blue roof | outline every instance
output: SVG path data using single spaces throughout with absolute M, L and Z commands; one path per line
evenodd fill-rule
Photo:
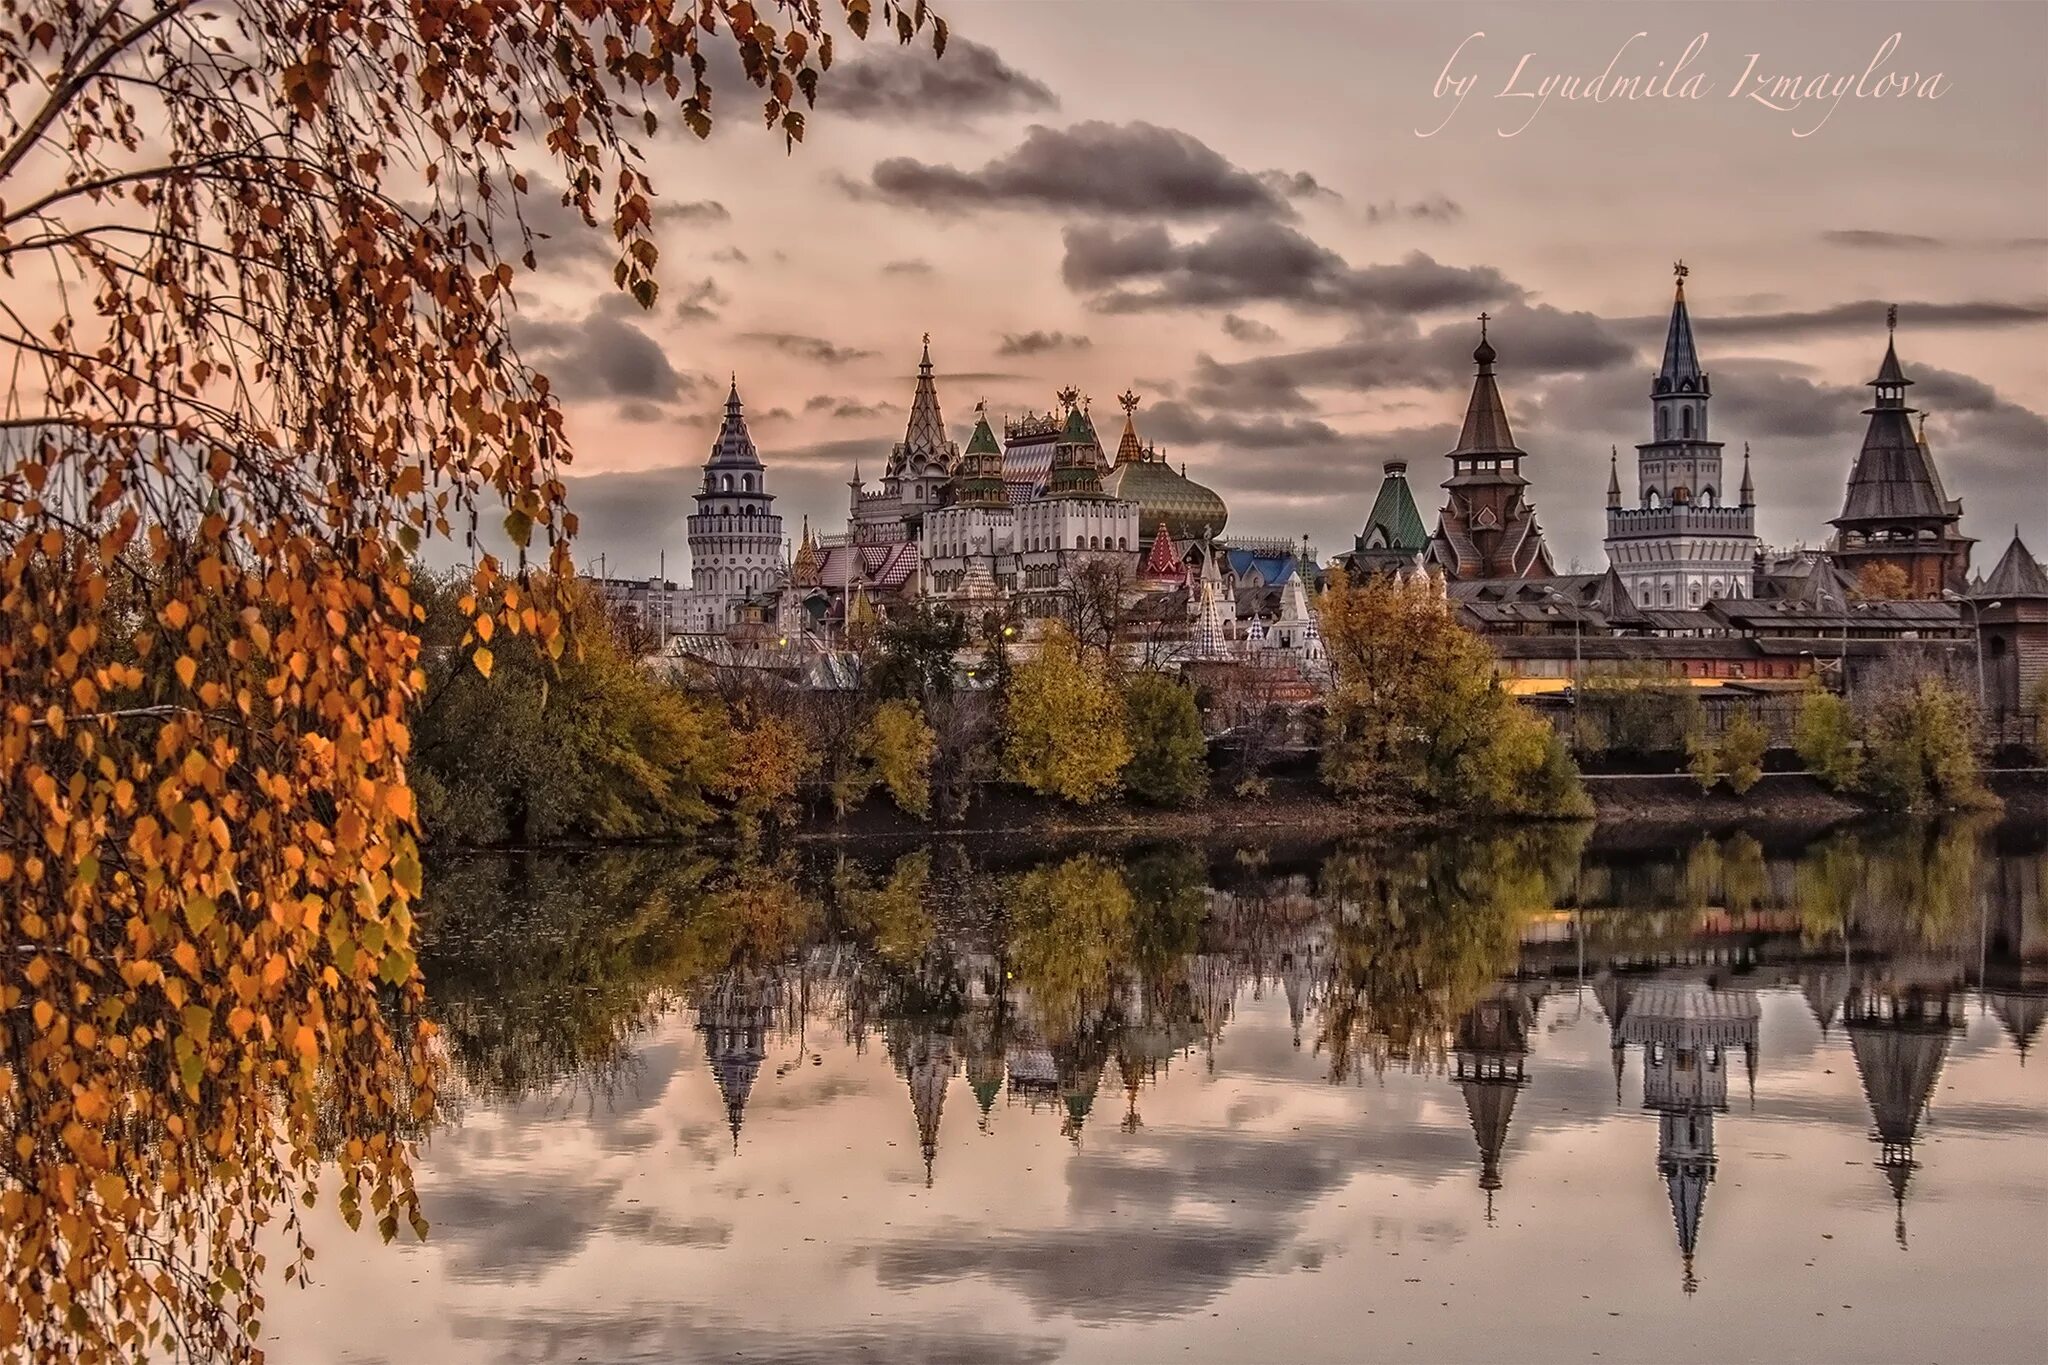
M 1227 548 L 1228 561 L 1232 574 L 1242 579 L 1251 569 L 1256 569 L 1261 580 L 1268 586 L 1282 585 L 1296 572 L 1297 564 L 1295 556 L 1270 554 L 1247 549 Z

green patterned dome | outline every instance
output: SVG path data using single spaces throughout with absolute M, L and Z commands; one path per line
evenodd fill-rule
M 1141 530 L 1149 536 L 1163 519 L 1171 537 L 1179 541 L 1223 533 L 1229 515 L 1224 499 L 1209 488 L 1185 477 L 1162 459 L 1150 458 L 1122 462 L 1102 479 L 1104 491 L 1117 498 L 1139 504 Z

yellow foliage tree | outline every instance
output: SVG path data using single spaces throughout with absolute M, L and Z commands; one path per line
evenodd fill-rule
M 930 771 L 934 750 L 934 733 L 915 702 L 895 700 L 881 703 L 862 734 L 861 749 L 877 781 L 887 790 L 900 809 L 923 820 L 930 812 Z
M 1893 563 L 1880 561 L 1865 565 L 1858 573 L 1854 590 L 1857 597 L 1870 600 L 1895 600 L 1912 596 L 1910 580 L 1904 569 Z
M 1035 656 L 1015 666 L 1007 692 L 1003 766 L 1005 776 L 1033 791 L 1086 806 L 1114 793 L 1120 772 L 1131 757 L 1120 693 L 1101 658 L 1079 648 L 1072 634 L 1057 622 L 1049 624 Z
M 1339 569 L 1317 601 L 1321 630 L 1334 671 L 1322 765 L 1324 780 L 1340 794 L 1481 810 L 1535 814 L 1586 814 L 1590 809 L 1573 764 L 1546 722 L 1522 709 L 1499 684 L 1494 660 L 1482 640 L 1459 626 L 1444 595 L 1430 582 L 1371 576 L 1354 583 Z
M 831 53 L 830 13 L 862 35 L 874 16 L 906 42 L 928 17 L 923 3 L 711 0 L 675 7 L 594 0 L 573 10 L 518 0 L 463 9 L 356 0 L 309 6 L 278 0 L 43 0 L 0 13 L 0 267 L 8 279 L 0 474 L 0 1013 L 16 1023 L 0 1066 L 0 1106 L 10 1136 L 0 1208 L 0 1356 L 92 1362 L 148 1356 L 167 1343 L 201 1358 L 250 1357 L 261 1304 L 256 1228 L 281 1221 L 289 1280 L 306 1254 L 297 1212 L 329 1159 L 351 1222 L 367 1202 L 385 1236 L 424 1226 L 409 1174 L 407 1140 L 434 1107 L 434 1048 L 421 1016 L 411 927 L 421 879 L 406 766 L 422 668 L 408 557 L 425 542 L 502 524 L 516 559 L 479 555 L 465 601 L 468 658 L 488 677 L 500 635 L 534 636 L 551 657 L 561 649 L 561 618 L 528 569 L 569 572 L 562 412 L 548 382 L 519 363 L 508 329 L 516 279 L 537 267 L 521 211 L 535 164 L 563 182 L 541 192 L 618 243 L 615 282 L 645 307 L 654 304 L 653 188 L 629 136 L 669 111 L 700 136 L 711 126 L 706 48 L 731 43 L 772 127 L 793 142 Z

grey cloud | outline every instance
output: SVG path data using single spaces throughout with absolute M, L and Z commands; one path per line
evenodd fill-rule
M 712 253 L 711 260 L 728 263 L 745 264 L 749 262 L 750 258 L 744 250 L 735 244 L 720 249 Z
M 1368 223 L 1377 224 L 1402 221 L 1447 224 L 1461 219 L 1464 211 L 1461 204 L 1442 194 L 1435 194 L 1421 199 L 1405 202 L 1392 198 L 1368 204 L 1365 208 L 1364 215 Z
M 605 396 L 644 401 L 670 401 L 697 391 L 702 380 L 677 372 L 657 343 L 629 318 L 639 307 L 621 295 L 607 295 L 580 321 L 525 319 L 515 324 L 514 337 L 523 357 L 547 373 L 571 402 Z
M 657 223 L 669 223 L 690 225 L 725 222 L 731 220 L 731 212 L 719 201 L 706 200 L 669 204 L 656 203 L 654 210 L 654 218 Z
M 847 186 L 864 197 L 933 210 L 954 211 L 994 208 L 1197 216 L 1239 212 L 1290 218 L 1295 213 L 1282 193 L 1189 134 L 1143 122 L 1120 124 L 1092 121 L 1058 129 L 1035 124 L 1018 147 L 972 171 L 898 156 L 876 164 L 869 184 Z
M 728 298 L 712 277 L 707 277 L 690 285 L 677 305 L 675 312 L 677 319 L 684 322 L 715 321 L 720 316 L 716 308 L 728 302 Z
M 825 339 L 798 334 L 778 332 L 748 332 L 740 334 L 740 340 L 764 346 L 787 355 L 819 364 L 835 366 L 874 356 L 876 352 L 871 350 L 837 345 Z
M 935 60 L 923 47 L 879 43 L 864 49 L 856 59 L 838 67 L 820 84 L 819 109 L 843 118 L 895 122 L 963 121 L 986 115 L 1057 109 L 1059 100 L 1044 83 L 1009 66 L 992 48 L 958 36 L 948 42 L 944 56 Z
M 598 554 L 606 554 L 610 571 L 631 575 L 655 573 L 663 550 L 681 550 L 687 539 L 686 520 L 693 507 L 692 496 L 701 485 L 701 471 L 693 465 L 677 465 L 642 471 L 569 476 L 566 480 L 567 504 L 580 520 L 575 549 L 579 562 L 594 563 Z M 702 444 L 708 450 L 708 434 Z
M 1932 248 L 1946 245 L 1941 239 L 1925 235 L 1865 229 L 1826 230 L 1820 235 L 1823 241 L 1835 245 L 1869 249 L 1890 250 Z
M 1257 320 L 1229 312 L 1220 320 L 1224 332 L 1233 339 L 1248 343 L 1267 343 L 1279 339 L 1279 333 L 1273 328 Z
M 1084 335 L 1073 335 L 1058 331 L 1033 330 L 1022 334 L 1005 334 L 997 350 L 998 355 L 1007 357 L 1035 355 L 1058 350 L 1083 350 L 1092 346 L 1091 339 Z
M 1289 225 L 1258 219 L 1236 219 L 1219 226 L 1207 238 L 1174 244 L 1159 225 L 1120 234 L 1111 229 L 1076 227 L 1066 231 L 1063 276 L 1071 287 L 1085 291 L 1125 285 L 1090 299 L 1090 306 L 1107 313 L 1226 306 L 1256 301 L 1281 302 L 1306 311 L 1384 310 L 1410 312 L 1493 304 L 1520 298 L 1524 292 L 1492 267 L 1449 267 L 1418 251 L 1394 263 L 1356 267 Z
M 808 413 L 826 413 L 838 419 L 870 419 L 884 415 L 892 410 L 892 405 L 883 401 L 868 403 L 852 398 L 840 397 L 828 394 L 819 394 L 811 397 L 804 403 L 804 410 Z
M 1365 318 L 1347 339 L 1330 345 L 1231 362 L 1198 356 L 1189 396 L 1210 406 L 1273 411 L 1301 411 L 1312 406 L 1303 389 L 1328 388 L 1360 392 L 1413 386 L 1444 390 L 1464 385 L 1472 372 L 1471 352 L 1477 339 L 1475 325 L 1464 321 L 1444 323 L 1425 333 L 1409 318 Z M 1509 304 L 1496 315 L 1492 334 L 1504 383 L 1512 385 L 1514 378 L 1598 371 L 1626 365 L 1638 358 L 1637 349 L 1596 316 L 1539 305 Z
M 1881 356 L 1881 334 L 1888 304 L 1878 300 L 1862 300 L 1817 310 L 1773 312 L 1741 315 L 1696 316 L 1695 323 L 1704 347 L 1717 337 L 1774 338 L 1792 335 L 1858 335 L 1871 337 Z M 2048 298 L 2016 302 L 1973 300 L 1948 303 L 1899 303 L 1901 328 L 1969 326 L 1983 327 L 2025 325 L 2048 320 Z M 1653 325 L 1661 336 L 1663 318 L 1641 318 L 1643 326 Z
M 1340 200 L 1342 196 L 1321 183 L 1310 173 L 1303 171 L 1289 172 L 1278 170 L 1270 170 L 1259 173 L 1259 179 L 1270 188 L 1291 199 L 1319 199 Z
M 889 261 L 881 267 L 881 273 L 885 275 L 929 275 L 935 272 L 931 263 L 920 258 L 909 258 Z

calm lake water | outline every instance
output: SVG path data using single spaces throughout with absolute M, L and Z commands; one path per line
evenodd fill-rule
M 278 1362 L 462 1361 L 2041 1360 L 2048 1329 L 2048 867 L 2041 830 L 1961 826 L 1691 839 L 1552 829 L 1495 838 L 1406 837 L 1346 843 L 1051 848 L 1002 842 L 846 852 L 809 846 L 766 868 L 671 851 L 461 860 L 435 872 L 427 972 L 450 1063 L 447 1114 L 418 1161 L 430 1239 L 387 1247 L 321 1213 L 312 1288 L 271 1287 L 267 1327 Z

